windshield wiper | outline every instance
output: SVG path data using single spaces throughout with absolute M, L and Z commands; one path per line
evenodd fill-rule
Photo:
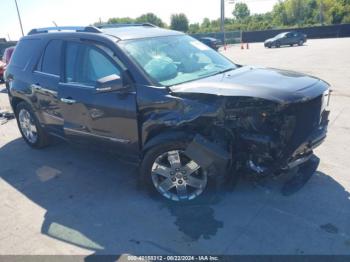
M 226 69 L 217 73 L 217 74 L 221 74 L 237 69 L 235 68 L 229 68 L 227 69 Z
M 201 77 L 209 77 L 225 73 L 236 69 L 237 68 L 229 68 L 227 69 L 213 73 L 212 75 L 212 73 L 200 74 Z

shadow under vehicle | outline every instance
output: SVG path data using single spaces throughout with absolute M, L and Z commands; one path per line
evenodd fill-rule
M 69 141 L 116 152 L 140 165 L 140 175 L 143 184 L 168 199 L 176 201 L 193 200 L 204 192 L 213 180 L 219 185 L 229 181 L 235 181 L 243 171 L 257 177 L 282 174 L 310 162 L 315 163 L 313 150 L 326 139 L 328 120 L 329 85 L 318 78 L 298 73 L 275 69 L 237 65 L 197 40 L 180 32 L 161 29 L 147 24 L 112 28 L 79 27 L 34 29 L 18 43 L 6 73 L 6 83 L 12 108 L 15 112 L 19 128 L 24 139 L 31 147 L 40 148 L 49 145 L 49 136 L 56 136 Z
M 230 254 L 259 254 L 263 251 L 269 254 L 293 254 L 295 248 L 299 248 L 307 254 L 329 254 L 339 252 L 339 245 L 334 245 L 335 237 L 345 241 L 349 238 L 340 235 L 349 235 L 349 194 L 345 188 L 331 176 L 319 172 L 315 173 L 307 187 L 288 198 L 281 196 L 275 180 L 267 179 L 254 188 L 251 183 L 242 179 L 234 192 L 209 192 L 204 198 L 184 203 L 161 201 L 157 198 L 148 198 L 144 192 L 137 190 L 137 168 L 120 162 L 111 154 L 102 154 L 84 148 L 68 147 L 62 142 L 42 152 L 26 147 L 22 139 L 16 139 L 0 147 L 0 158 L 2 162 L 0 169 L 0 177 L 10 189 L 9 201 L 17 201 L 13 194 L 19 194 L 23 200 L 15 207 L 11 207 L 4 214 L 5 218 L 16 217 L 16 232 L 25 232 L 26 236 L 30 236 L 28 232 L 40 230 L 43 235 L 76 246 L 68 248 L 72 251 L 79 247 L 101 255 L 126 254 L 141 255 Z M 30 246 L 32 252 L 62 252 L 59 244 L 45 238 L 35 236 L 35 241 L 31 238 L 17 242 L 18 250 Z M 324 232 L 322 227 L 333 228 L 340 231 L 336 234 Z M 344 245 L 345 253 L 349 253 L 348 246 Z M 24 207 L 35 207 L 28 212 Z M 248 232 L 245 237 L 239 238 L 244 232 Z M 110 261 L 114 261 L 118 258 L 110 257 Z M 47 244 L 49 249 L 43 249 Z

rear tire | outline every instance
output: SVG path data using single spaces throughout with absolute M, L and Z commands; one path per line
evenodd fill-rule
M 46 147 L 49 143 L 48 135 L 45 131 L 41 126 L 31 107 L 28 103 L 24 102 L 20 102 L 17 106 L 15 112 L 16 117 L 18 126 L 23 138 L 28 145 L 33 148 L 38 149 Z
M 208 184 L 208 178 L 207 171 L 203 169 L 191 159 L 184 154 L 184 152 L 188 146 L 188 142 L 183 141 L 181 142 L 170 142 L 156 146 L 147 151 L 140 167 L 140 180 L 142 184 L 147 186 L 151 193 L 161 195 L 165 198 L 177 202 L 182 202 L 196 199 L 206 191 Z

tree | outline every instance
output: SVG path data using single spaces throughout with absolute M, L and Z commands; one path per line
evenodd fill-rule
M 273 23 L 276 25 L 287 25 L 288 23 L 288 19 L 286 11 L 286 6 L 285 8 L 284 2 L 280 1 L 278 3 L 274 5 L 272 13 L 273 19 Z
M 288 14 L 290 24 L 298 24 L 299 26 L 304 23 L 304 20 L 305 16 L 304 11 L 306 8 L 305 1 L 303 0 L 288 0 L 290 1 L 286 1 L 287 9 L 287 16 Z
M 198 33 L 200 31 L 200 27 L 199 23 L 193 23 L 195 24 L 190 24 L 189 27 L 189 31 L 187 31 L 191 34 Z
M 250 11 L 246 3 L 236 3 L 235 6 L 233 13 L 232 13 L 235 18 L 239 21 L 243 21 L 250 16 Z
M 234 17 L 229 19 L 225 19 L 225 27 L 227 31 L 248 30 L 259 30 L 275 28 L 285 28 L 318 25 L 322 23 L 326 25 L 333 24 L 350 23 L 350 0 L 279 0 L 274 6 L 272 11 L 262 14 L 250 14 L 248 6 L 244 3 L 240 2 L 235 5 L 233 13 Z M 191 34 L 199 33 L 220 32 L 220 19 L 211 20 L 208 18 L 203 19 L 202 23 L 195 23 L 190 25 L 187 17 L 183 14 L 174 14 L 171 18 L 171 29 L 192 33 Z M 143 23 L 148 22 L 161 27 L 166 27 L 162 20 L 153 13 L 147 13 L 135 19 L 127 17 L 109 19 L 107 23 Z M 95 25 L 100 25 L 100 22 L 96 22 Z
M 204 18 L 202 23 L 201 26 L 207 28 L 209 28 L 211 24 L 211 22 L 209 18 Z
M 171 29 L 179 31 L 186 32 L 189 30 L 189 21 L 185 14 L 181 13 L 179 14 L 173 14 L 171 17 Z
M 126 24 L 135 23 L 135 19 L 129 17 L 125 17 L 121 18 L 115 17 L 116 18 L 111 18 L 106 22 L 109 24 Z
M 151 13 L 146 13 L 148 14 L 144 14 L 137 18 L 136 21 L 138 23 L 150 23 L 159 27 L 165 27 L 165 23 L 158 17 L 155 14 Z

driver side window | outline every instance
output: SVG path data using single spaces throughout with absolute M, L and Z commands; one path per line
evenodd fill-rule
M 99 79 L 113 74 L 120 75 L 120 71 L 117 67 L 107 55 L 102 51 L 93 46 L 83 44 L 75 42 L 68 42 L 66 46 L 65 53 L 65 83 L 75 83 L 85 85 L 83 86 L 95 87 L 97 80 Z

